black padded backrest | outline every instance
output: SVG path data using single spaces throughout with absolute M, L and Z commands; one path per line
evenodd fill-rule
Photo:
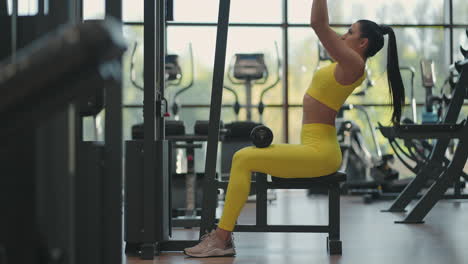
M 176 120 L 165 120 L 165 132 L 166 136 L 172 136 L 181 135 L 185 135 L 185 126 L 183 122 L 184 121 Z

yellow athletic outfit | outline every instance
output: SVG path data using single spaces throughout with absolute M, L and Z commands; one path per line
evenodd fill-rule
M 335 127 L 327 124 L 314 123 L 303 125 L 301 131 L 301 144 L 273 144 L 266 148 L 247 147 L 237 151 L 233 157 L 230 175 L 230 179 L 227 191 L 223 213 L 218 226 L 224 230 L 233 231 L 238 217 L 249 195 L 252 172 L 259 172 L 282 178 L 300 178 L 325 176 L 336 172 L 340 167 L 342 159 L 340 147 L 337 139 Z M 307 94 L 334 110 L 338 111 L 352 91 L 362 83 L 365 78 L 365 74 L 353 84 L 344 86 L 338 83 L 334 77 L 334 73 L 337 63 L 334 63 L 320 69 L 315 73 L 311 84 L 307 91 Z

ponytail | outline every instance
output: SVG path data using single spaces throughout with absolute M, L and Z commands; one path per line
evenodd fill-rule
M 399 64 L 397 46 L 396 41 L 395 34 L 392 28 L 387 26 L 381 26 L 383 35 L 389 34 L 389 38 L 387 60 L 387 75 L 390 95 L 392 96 L 392 100 L 393 112 L 391 120 L 394 126 L 398 126 L 400 123 L 402 112 L 402 108 L 405 102 L 405 91 L 400 71 L 399 70 Z

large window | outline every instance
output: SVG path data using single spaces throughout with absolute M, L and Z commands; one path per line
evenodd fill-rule
M 263 116 L 263 122 L 274 130 L 276 143 L 298 143 L 300 139 L 300 130 L 302 119 L 302 99 L 316 69 L 325 64 L 318 60 L 318 40 L 312 29 L 308 28 L 312 0 L 232 0 L 231 5 L 230 29 L 228 37 L 226 73 L 235 53 L 264 53 L 270 73 L 274 75 L 277 70 L 275 41 L 278 45 L 280 59 L 283 64 L 287 56 L 288 84 L 281 82 L 272 89 L 263 100 L 267 107 Z M 359 19 L 369 19 L 381 23 L 393 25 L 397 35 L 400 65 L 414 68 L 416 72 L 414 86 L 415 96 L 420 106 L 424 101 L 425 91 L 421 84 L 420 61 L 426 58 L 435 62 L 436 88 L 440 88 L 446 78 L 450 61 L 460 59 L 459 45 L 468 46 L 464 25 L 468 28 L 468 2 L 464 0 L 374 0 L 329 0 L 330 21 L 338 33 L 344 33 L 349 25 Z M 181 86 L 168 86 L 165 92 L 170 105 L 173 94 L 189 80 L 192 68 L 190 61 L 190 46 L 193 51 L 194 84 L 192 88 L 178 98 L 178 102 L 182 108 L 178 117 L 186 122 L 188 133 L 192 131 L 195 120 L 208 119 L 216 35 L 216 25 L 219 0 L 174 0 L 174 21 L 169 23 L 167 30 L 167 53 L 178 55 L 184 76 Z M 131 125 L 142 121 L 143 111 L 137 106 L 143 104 L 143 92 L 130 83 L 130 61 L 134 43 L 138 43 L 134 58 L 133 74 L 137 83 L 143 85 L 143 0 L 123 0 L 123 20 L 128 23 L 124 30 L 130 41 L 130 48 L 124 58 L 124 103 L 126 107 L 124 112 L 125 136 L 129 138 Z M 346 103 L 366 105 L 372 120 L 388 121 L 391 114 L 386 76 L 387 45 L 379 54 L 367 62 L 374 85 L 367 92 L 365 96 L 351 96 Z M 236 120 L 245 120 L 247 112 L 243 108 L 237 117 L 231 106 L 234 102 L 234 96 L 225 89 L 223 96 L 222 120 L 227 123 Z M 86 0 L 84 16 L 91 18 L 103 16 L 104 8 L 101 1 Z M 261 89 L 266 86 L 255 86 L 253 90 L 253 102 L 252 120 L 261 120 L 256 107 Z M 245 88 L 241 85 L 234 85 L 225 77 L 225 84 L 236 90 L 241 104 L 245 104 Z M 411 73 L 401 70 L 409 104 L 411 94 Z M 344 116 L 355 120 L 364 127 L 368 126 L 359 113 L 351 111 Z M 285 91 L 290 99 L 283 106 Z M 411 109 L 407 107 L 404 114 L 411 117 Z M 286 3 L 288 7 L 287 15 L 282 11 Z M 451 25 L 450 13 L 456 26 Z M 421 105 L 417 110 L 420 117 L 422 109 Z M 449 11 L 451 1 L 454 12 Z M 288 127 L 283 126 L 288 117 Z M 287 54 L 283 49 L 288 44 Z M 453 54 L 449 53 L 453 43 Z M 287 77 L 280 71 L 282 79 Z M 365 136 L 371 146 L 370 137 Z
M 460 46 L 464 48 L 466 51 L 468 48 L 468 37 L 465 29 L 457 29 L 455 30 L 454 31 L 454 59 L 456 60 L 460 60 L 464 58 L 460 50 Z M 467 28 L 468 30 L 468 25 Z
M 444 30 L 436 28 L 418 28 L 411 27 L 407 28 L 399 28 L 395 29 L 396 32 L 400 66 L 413 67 L 416 71 L 414 88 L 416 97 L 419 102 L 424 102 L 424 90 L 421 83 L 420 62 L 423 59 L 430 59 L 434 61 L 437 84 L 441 86 L 447 74 L 448 58 L 444 58 L 445 50 L 449 49 L 444 40 Z M 289 50 L 289 85 L 290 104 L 301 104 L 303 95 L 310 84 L 314 71 L 328 62 L 320 62 L 318 56 L 318 40 L 313 31 L 308 28 L 292 28 L 289 32 L 290 49 Z M 386 44 L 381 52 L 374 57 L 368 60 L 369 76 L 374 83 L 374 87 L 370 88 L 365 96 L 350 96 L 347 102 L 356 104 L 359 103 L 379 103 L 384 104 L 389 102 L 386 72 L 387 50 Z M 411 95 L 411 75 L 409 71 L 401 70 L 404 81 L 407 95 Z M 361 91 L 364 87 L 355 89 L 357 92 Z M 337 28 L 338 33 L 344 29 Z
M 20 16 L 30 16 L 37 15 L 39 11 L 38 0 L 18 0 L 17 3 L 18 4 L 17 9 L 17 15 Z M 7 0 L 7 4 L 8 12 L 11 15 L 13 12 L 13 1 L 11 0 Z
M 105 1 L 103 0 L 83 0 L 83 18 L 84 20 L 93 19 L 103 19 L 105 16 Z M 123 1 L 124 3 L 127 1 Z
M 280 23 L 282 20 L 282 0 L 257 0 L 253 1 L 249 0 L 236 0 L 231 2 L 230 21 L 234 23 Z M 187 22 L 217 22 L 218 12 L 219 0 L 205 0 L 201 1 L 185 0 L 174 1 L 174 17 L 176 21 Z
M 468 24 L 468 1 L 464 0 L 453 0 L 454 10 L 454 23 L 457 24 Z
M 256 0 L 254 1 L 246 0 L 231 1 L 230 21 L 236 23 L 280 23 L 282 20 L 282 13 L 281 8 L 282 4 L 282 0 Z M 174 0 L 174 18 L 176 22 L 217 22 L 218 14 L 219 0 L 203 0 L 199 1 L 187 0 Z M 144 0 L 123 0 L 123 20 L 129 22 L 139 22 L 143 21 L 143 12 Z
M 336 24 L 347 23 L 352 23 L 360 19 L 368 19 L 376 21 L 380 23 L 393 24 L 416 24 L 443 23 L 444 13 L 444 0 L 387 0 L 375 0 L 371 1 L 367 0 L 328 0 L 330 23 Z M 312 5 L 312 0 L 289 0 L 289 22 L 294 23 L 307 24 L 310 20 L 310 9 Z

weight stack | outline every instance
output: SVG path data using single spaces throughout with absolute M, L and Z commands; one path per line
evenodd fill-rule
M 144 150 L 144 140 L 133 140 L 131 141 L 126 141 L 125 178 L 125 241 L 131 244 L 154 244 L 158 242 L 165 241 L 169 239 L 171 227 L 170 193 L 169 160 L 170 150 L 168 140 L 154 142 L 153 152 L 158 154 L 153 156 L 154 163 L 148 164 L 153 172 L 151 175 L 145 175 Z M 153 185 L 147 186 L 146 182 L 153 182 Z M 145 193 L 145 189 L 151 191 Z M 147 198 L 152 196 L 152 200 Z

